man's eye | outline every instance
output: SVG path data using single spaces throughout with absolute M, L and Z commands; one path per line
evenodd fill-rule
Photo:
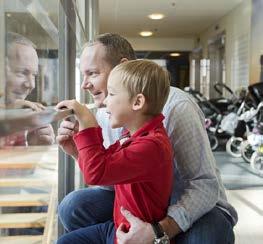
M 89 76 L 93 76 L 97 74 L 96 72 L 91 72 L 90 71 Z
M 22 71 L 17 71 L 16 74 L 20 76 L 24 76 L 26 74 Z

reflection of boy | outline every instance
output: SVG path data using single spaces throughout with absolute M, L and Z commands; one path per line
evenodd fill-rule
M 23 108 L 25 107 L 30 108 L 35 111 L 40 111 L 45 108 L 42 104 L 25 100 L 27 97 L 35 87 L 35 79 L 38 72 L 38 57 L 35 49 L 35 45 L 29 40 L 23 36 L 16 33 L 8 32 L 6 36 L 7 49 L 6 50 L 6 108 Z M 30 145 L 46 145 L 54 143 L 54 134 L 51 125 L 48 125 L 29 132 L 22 132 L 5 138 L 5 146 L 26 145 L 27 142 Z
M 152 223 L 156 223 L 164 218 L 166 214 L 172 187 L 173 170 L 172 165 L 172 149 L 162 122 L 163 118 L 161 112 L 169 94 L 169 76 L 167 72 L 155 63 L 149 61 L 138 60 L 123 63 L 114 68 L 110 74 L 107 87 L 108 95 L 104 102 L 109 116 L 111 127 L 116 128 L 123 127 L 127 129 L 121 140 L 112 145 L 107 150 L 103 146 L 103 141 L 101 129 L 93 115 L 84 106 L 74 101 L 63 101 L 57 107 L 65 106 L 74 110 L 79 124 L 79 133 L 73 136 L 79 153 L 78 162 L 83 173 L 86 183 L 94 185 L 115 185 L 114 225 L 112 221 L 73 231 L 59 239 L 57 243 L 112 243 L 115 235 L 115 230 L 120 226 L 125 231 L 129 230 L 129 223 L 121 213 L 121 207 L 127 209 L 142 220 Z M 164 236 L 169 242 L 169 236 Z

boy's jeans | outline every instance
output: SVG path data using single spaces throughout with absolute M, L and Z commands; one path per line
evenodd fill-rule
M 87 188 L 72 192 L 65 197 L 58 207 L 58 215 L 66 231 L 70 232 L 77 229 L 88 226 L 106 222 L 112 219 L 113 212 L 114 192 L 98 188 Z M 185 244 L 234 244 L 234 238 L 233 227 L 230 218 L 221 210 L 216 207 L 195 222 L 191 228 L 187 232 L 179 234 L 175 239 L 176 243 Z
M 114 223 L 112 221 L 108 221 L 105 223 L 99 224 L 75 230 L 64 235 L 57 241 L 57 244 L 114 244 L 115 231 L 114 227 Z

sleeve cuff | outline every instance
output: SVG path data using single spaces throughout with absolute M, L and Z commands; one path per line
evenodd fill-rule
M 172 205 L 168 210 L 168 215 L 174 219 L 179 226 L 182 231 L 185 232 L 190 228 L 191 224 L 189 217 L 189 216 L 183 207 L 180 207 L 176 206 L 176 210 L 175 208 L 174 210 Z
M 78 150 L 80 150 L 90 145 L 98 144 L 102 144 L 103 143 L 102 130 L 100 127 L 90 127 L 92 128 L 87 128 L 79 132 L 75 135 L 73 137 L 75 143 Z

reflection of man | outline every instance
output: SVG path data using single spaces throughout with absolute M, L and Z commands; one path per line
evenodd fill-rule
M 7 46 L 6 53 L 6 108 L 21 108 L 26 107 L 30 108 L 35 111 L 40 111 L 44 109 L 44 106 L 38 103 L 27 101 L 25 99 L 31 92 L 35 86 L 35 78 L 38 72 L 38 57 L 34 45 L 31 41 L 24 37 L 16 33 L 8 32 L 6 38 L 6 42 Z M 53 129 L 50 125 L 43 127 L 39 128 L 33 131 L 29 131 L 26 136 L 19 134 L 20 135 L 11 136 L 6 138 L 6 145 L 21 145 L 26 144 L 26 140 L 29 145 L 46 145 L 54 143 L 54 134 Z

